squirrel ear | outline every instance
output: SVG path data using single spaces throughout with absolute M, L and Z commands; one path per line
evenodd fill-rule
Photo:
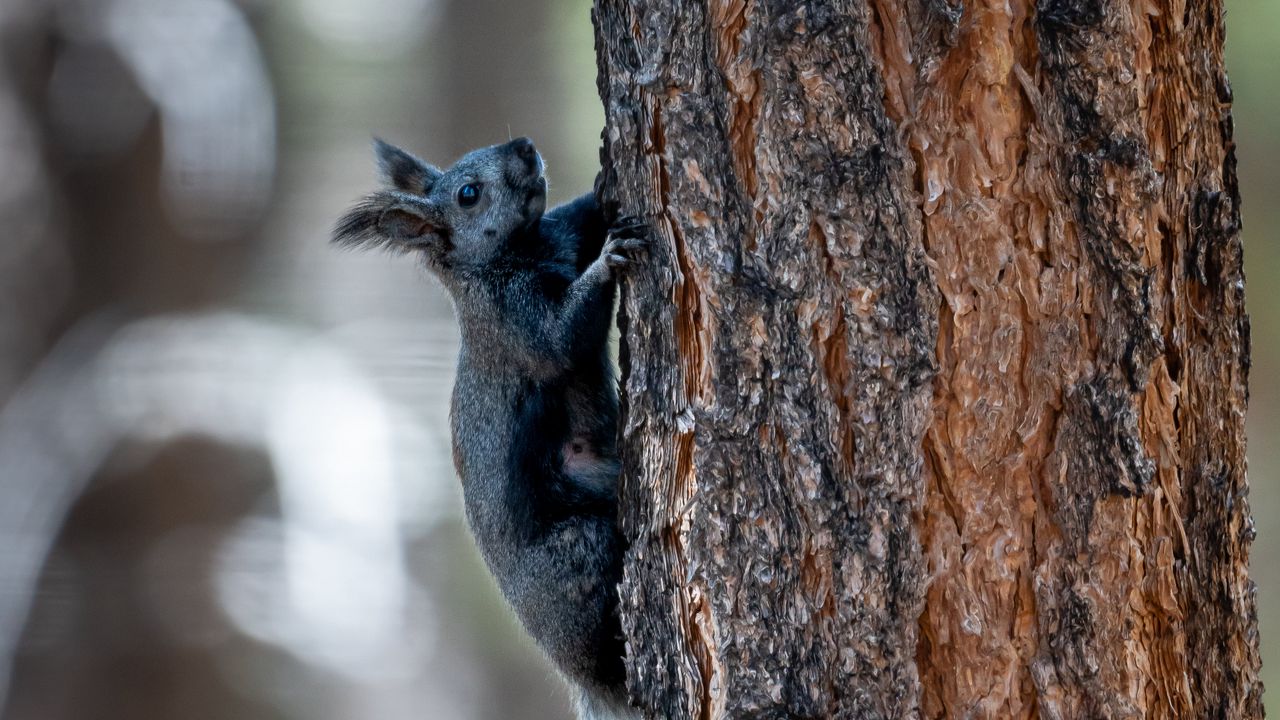
M 396 191 L 382 191 L 369 196 L 353 208 L 339 220 L 333 232 L 333 242 L 351 247 L 370 246 L 402 247 L 409 245 L 422 245 L 410 241 L 436 234 L 445 225 L 433 206 L 423 198 Z
M 404 241 L 424 237 L 437 231 L 436 224 L 430 219 L 418 208 L 412 205 L 404 204 L 397 204 L 383 210 L 377 222 L 378 231 L 387 237 L 395 241 Z
M 402 191 L 419 195 L 427 194 L 441 174 L 440 170 L 410 154 L 376 137 L 374 143 L 379 169 L 386 184 Z

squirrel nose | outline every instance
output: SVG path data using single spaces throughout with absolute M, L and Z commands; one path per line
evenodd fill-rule
M 532 161 L 536 155 L 536 150 L 532 141 L 526 137 L 521 137 L 510 142 L 512 148 L 518 156 L 527 161 Z

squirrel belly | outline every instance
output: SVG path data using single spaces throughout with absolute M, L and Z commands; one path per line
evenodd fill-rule
M 460 449 L 465 512 L 481 554 L 524 627 L 571 682 L 599 693 L 616 694 L 622 692 L 624 647 L 617 612 L 617 593 L 624 544 L 617 527 L 613 487 L 605 494 L 579 484 L 564 467 L 559 453 L 567 430 L 567 419 L 555 404 L 556 393 L 533 385 L 496 382 L 468 368 L 463 360 L 454 394 L 452 420 L 455 443 Z M 504 386 L 512 391 L 498 394 L 493 388 Z

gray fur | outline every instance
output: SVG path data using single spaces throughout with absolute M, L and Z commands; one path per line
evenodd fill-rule
M 339 220 L 333 237 L 337 243 L 419 253 L 453 298 L 462 338 L 451 411 L 455 466 L 462 480 L 466 515 L 483 557 L 523 624 L 563 674 L 579 690 L 578 713 L 585 720 L 640 717 L 626 702 L 617 592 L 624 543 L 617 525 L 617 389 L 606 345 L 613 304 L 615 275 L 644 247 L 637 224 L 610 234 L 592 195 L 544 213 L 546 185 L 542 161 L 528 140 L 522 139 L 473 151 L 443 172 L 380 140 L 375 144 L 382 176 L 390 188 L 370 195 Z M 459 193 L 468 184 L 482 186 L 475 204 L 468 206 Z

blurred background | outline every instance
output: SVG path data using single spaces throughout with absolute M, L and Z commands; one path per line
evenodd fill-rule
M 458 341 L 447 297 L 410 259 L 335 250 L 326 243 L 330 226 L 347 205 L 376 186 L 370 139 L 374 133 L 444 165 L 469 148 L 528 134 L 547 158 L 553 203 L 592 187 L 603 115 L 596 92 L 592 29 L 584 0 L 0 0 L 0 547 L 0 683 L 5 720 L 569 718 L 567 694 L 499 599 L 460 518 L 460 497 L 450 458 L 446 411 Z
M 7 720 L 568 718 L 567 696 L 498 598 L 462 523 L 445 422 L 457 339 L 447 297 L 409 259 L 335 251 L 325 243 L 334 217 L 375 183 L 368 138 L 375 133 L 442 164 L 475 146 L 531 135 L 549 164 L 552 202 L 565 200 L 592 185 L 602 120 L 586 0 L 0 0 L 0 511 L 0 714 Z M 1280 247 L 1273 241 L 1280 219 L 1280 101 L 1280 0 L 1228 0 L 1229 70 L 1234 83 L 1254 345 L 1250 443 L 1252 495 L 1259 533 L 1253 556 L 1265 640 L 1280 634 L 1280 490 L 1274 481 L 1280 461 L 1280 387 L 1271 381 L 1280 369 Z M 1280 690 L 1280 641 L 1262 646 L 1271 696 Z

